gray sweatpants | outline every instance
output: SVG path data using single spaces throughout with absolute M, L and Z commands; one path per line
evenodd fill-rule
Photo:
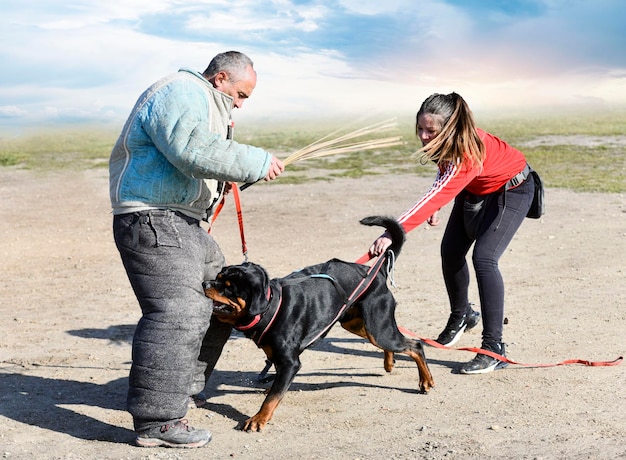
M 189 396 L 202 390 L 231 332 L 230 326 L 218 321 L 211 322 L 212 303 L 204 294 L 202 283 L 215 277 L 226 261 L 218 245 L 197 220 L 169 210 L 153 210 L 115 216 L 113 224 L 114 238 L 129 279 L 142 311 L 142 316 L 137 325 L 133 340 L 127 408 L 133 417 L 135 429 L 141 430 L 183 418 L 187 412 Z

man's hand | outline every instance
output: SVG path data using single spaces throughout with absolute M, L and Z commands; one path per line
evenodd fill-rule
M 284 165 L 282 161 L 276 157 L 272 156 L 270 167 L 267 174 L 264 179 L 266 181 L 270 181 L 276 179 L 284 170 Z

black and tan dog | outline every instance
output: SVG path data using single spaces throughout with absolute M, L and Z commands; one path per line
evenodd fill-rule
M 395 318 L 395 300 L 387 286 L 387 274 L 364 265 L 333 259 L 325 263 L 307 267 L 284 278 L 270 279 L 263 268 L 253 263 L 225 267 L 212 282 L 205 284 L 205 294 L 214 301 L 214 317 L 231 324 L 262 348 L 276 369 L 276 375 L 259 412 L 244 423 L 243 430 L 260 431 L 267 424 L 301 366 L 299 355 L 325 335 L 337 321 L 347 330 L 370 341 L 374 345 L 384 350 L 384 369 L 390 373 L 394 364 L 393 353 L 405 353 L 416 361 L 419 372 L 419 387 L 422 392 L 428 392 L 434 383 L 425 358 L 421 342 L 404 336 L 399 330 Z M 395 219 L 375 216 L 360 220 L 365 225 L 385 227 L 392 239 L 391 251 L 398 256 L 405 238 L 404 231 Z M 379 260 L 373 267 L 380 266 L 384 260 Z

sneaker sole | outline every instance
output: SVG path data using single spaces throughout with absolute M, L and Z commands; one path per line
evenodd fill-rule
M 135 441 L 139 447 L 160 447 L 183 448 L 194 448 L 203 447 L 211 441 L 211 437 L 205 440 L 199 441 L 194 443 L 190 443 L 182 444 L 169 442 L 161 439 L 155 438 L 149 438 L 137 437 Z
M 464 325 L 448 343 L 445 343 L 437 342 L 444 346 L 451 346 L 457 343 L 460 339 L 466 329 L 466 325 Z
M 508 366 L 509 363 L 502 361 L 496 361 L 496 363 L 495 364 L 485 368 L 470 371 L 466 371 L 462 369 L 460 371 L 461 374 L 469 375 L 478 374 L 484 374 L 492 372 L 496 370 L 502 369 Z

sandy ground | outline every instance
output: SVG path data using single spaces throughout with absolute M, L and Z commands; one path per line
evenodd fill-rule
M 303 368 L 264 433 L 239 432 L 236 425 L 259 410 L 264 389 L 255 379 L 264 363 L 264 354 L 239 334 L 231 339 L 212 379 L 210 402 L 206 408 L 191 410 L 187 417 L 193 425 L 210 429 L 215 437 L 206 448 L 191 450 L 133 447 L 132 422 L 124 407 L 130 356 L 130 342 L 139 311 L 113 244 L 106 170 L 41 174 L 5 168 L 0 170 L 0 236 L 2 240 L 0 307 L 0 457 L 12 459 L 360 459 L 626 459 L 626 364 L 610 367 L 563 366 L 546 368 L 515 365 L 488 375 L 466 376 L 455 373 L 456 367 L 474 356 L 466 351 L 427 348 L 426 354 L 437 385 L 428 395 L 418 394 L 415 363 L 401 356 L 391 375 L 382 370 L 382 353 L 336 326 L 317 347 L 302 354 Z M 505 336 L 509 358 L 521 363 L 556 363 L 570 358 L 607 362 L 625 354 L 626 196 L 547 190 L 547 216 L 525 222 L 500 264 L 508 285 Z M 361 217 L 376 214 L 398 215 L 429 186 L 430 180 L 404 175 L 296 185 L 258 185 L 242 193 L 245 227 L 251 260 L 264 265 L 272 276 L 282 276 L 298 268 L 334 257 L 355 261 L 380 231 L 357 224 Z M 443 228 L 422 226 L 411 233 L 395 270 L 398 323 L 423 337 L 435 337 L 448 319 L 438 253 Z M 214 233 L 231 264 L 242 260 L 234 207 L 231 200 L 218 219 Z M 480 346 L 479 326 L 460 340 L 459 347 Z

